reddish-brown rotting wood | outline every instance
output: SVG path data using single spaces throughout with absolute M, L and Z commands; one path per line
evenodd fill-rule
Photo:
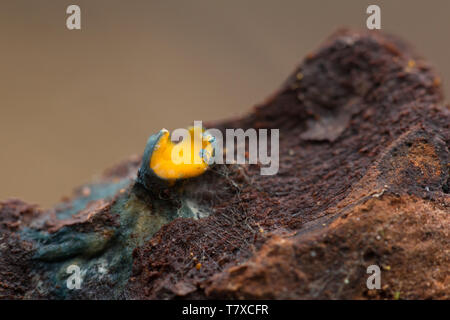
M 237 188 L 219 176 L 209 172 L 210 179 L 217 179 L 215 194 L 212 196 L 216 214 L 196 222 L 179 219 L 166 226 L 147 244 L 135 250 L 134 273 L 129 287 L 142 298 L 170 298 L 178 295 L 189 298 L 397 298 L 396 290 L 403 292 L 400 297 L 448 297 L 443 275 L 448 270 L 448 243 L 444 241 L 443 228 L 448 228 L 448 220 L 441 220 L 448 214 L 448 195 L 444 192 L 448 183 L 449 110 L 439 105 L 442 98 L 439 78 L 425 61 L 413 53 L 409 46 L 393 37 L 376 34 L 341 31 L 330 38 L 318 51 L 308 57 L 278 92 L 246 117 L 220 123 L 209 123 L 208 127 L 226 128 L 280 128 L 280 170 L 276 176 L 265 177 L 258 174 L 258 166 L 229 167 L 227 178 L 234 182 Z M 374 254 L 396 266 L 395 272 L 389 273 L 388 286 L 376 294 L 365 289 L 365 267 L 369 261 L 362 258 L 369 249 L 378 229 L 394 228 L 394 241 L 402 242 L 385 249 L 381 240 Z M 429 287 L 415 286 L 408 263 L 421 259 L 422 274 L 417 281 L 428 281 Z M 431 232 L 429 256 L 427 250 L 409 254 L 406 248 L 421 244 L 411 233 L 426 237 Z M 390 223 L 397 210 L 403 210 L 410 229 L 405 231 L 401 223 Z M 354 214 L 354 221 L 339 227 L 329 226 L 336 217 Z M 296 255 L 308 255 L 317 246 L 323 254 L 312 262 Z M 422 231 L 427 209 L 435 221 L 426 227 L 434 231 Z M 358 218 L 359 208 L 369 201 L 374 209 Z M 307 241 L 315 233 L 322 232 L 322 238 Z M 418 201 L 424 209 L 415 212 Z M 423 199 L 433 200 L 439 208 Z M 447 244 L 447 251 L 438 249 Z M 194 268 L 201 261 L 201 269 Z
M 215 210 L 209 217 L 197 220 L 180 218 L 165 225 L 149 240 L 133 251 L 133 271 L 123 296 L 131 298 L 398 298 L 449 298 L 448 272 L 449 267 L 448 242 L 450 117 L 448 108 L 442 105 L 440 79 L 427 63 L 399 39 L 377 33 L 355 32 L 343 30 L 330 37 L 321 48 L 309 55 L 288 79 L 281 89 L 243 118 L 208 124 L 209 128 L 280 128 L 280 170 L 276 176 L 261 176 L 258 165 L 241 165 L 213 166 L 206 174 L 186 182 L 188 187 L 196 187 L 198 200 Z M 61 225 L 48 223 L 46 228 L 55 230 L 68 225 L 80 232 L 96 231 L 104 223 L 112 228 L 116 222 L 109 209 L 112 200 L 93 204 Z M 25 225 L 37 220 L 25 218 L 27 214 L 11 215 L 15 203 L 0 204 L 0 226 L 11 236 L 19 221 Z M 11 268 L 27 268 L 25 243 L 11 237 L 19 251 L 11 256 L 14 261 L 0 261 L 0 282 Z M 134 176 L 139 165 L 138 159 L 134 158 L 109 171 L 103 178 L 107 181 Z M 367 289 L 365 268 L 371 264 L 379 264 L 383 269 L 383 290 L 373 291 Z M 24 280 L 18 278 L 7 285 L 19 288 Z M 20 291 L 10 292 L 14 297 L 20 297 Z M 75 197 L 84 195 L 81 187 Z M 36 208 L 30 213 L 40 215 Z

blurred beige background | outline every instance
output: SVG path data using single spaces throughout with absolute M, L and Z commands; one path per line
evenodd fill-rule
M 192 0 L 126 1 L 0 0 L 1 61 L 0 69 L 0 199 L 16 197 L 48 207 L 70 192 L 73 187 L 91 179 L 105 168 L 132 154 L 142 152 L 148 136 L 163 127 L 170 129 L 187 126 L 194 120 L 220 119 L 244 113 L 275 90 L 307 53 L 315 48 L 339 25 L 365 29 L 366 9 L 369 4 L 380 4 L 382 29 L 405 37 L 439 69 L 448 95 L 450 88 L 445 79 L 450 79 L 450 67 L 448 33 L 450 29 L 450 1 L 361 1 L 334 1 Z M 82 11 L 82 31 L 68 31 L 65 25 L 68 4 L 78 4 Z

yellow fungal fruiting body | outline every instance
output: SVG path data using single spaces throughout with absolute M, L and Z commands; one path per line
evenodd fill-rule
M 175 143 L 171 142 L 169 131 L 165 130 L 153 150 L 149 166 L 152 171 L 160 178 L 172 182 L 178 179 L 183 179 L 195 177 L 205 172 L 208 168 L 207 157 L 212 155 L 213 149 L 210 137 L 205 137 L 202 128 L 196 127 L 192 127 L 187 130 L 188 134 L 184 136 L 182 141 Z

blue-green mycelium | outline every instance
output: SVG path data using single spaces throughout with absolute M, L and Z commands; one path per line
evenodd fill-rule
M 101 182 L 85 186 L 89 192 L 79 194 L 69 202 L 59 205 L 38 223 L 21 231 L 21 237 L 32 243 L 34 249 L 33 266 L 31 277 L 35 290 L 29 294 L 31 298 L 50 296 L 63 299 L 70 298 L 123 298 L 124 289 L 131 275 L 133 261 L 132 254 L 133 250 L 148 240 L 164 225 L 177 218 L 186 218 L 199 219 L 209 215 L 212 209 L 199 204 L 196 200 L 197 189 L 194 181 L 189 179 L 200 175 L 208 169 L 208 163 L 192 157 L 193 163 L 170 163 L 168 156 L 177 147 L 183 150 L 182 145 L 171 143 L 167 129 L 159 132 L 148 139 L 136 181 L 133 176 L 134 167 L 126 174 L 119 177 L 107 178 Z M 80 290 L 68 285 L 74 275 L 70 273 L 74 265 L 79 268 Z M 201 153 L 207 150 L 212 153 L 210 141 L 205 141 L 201 133 Z M 191 147 L 196 133 L 192 127 L 189 131 L 193 140 L 183 142 Z M 162 196 L 167 193 L 171 196 Z

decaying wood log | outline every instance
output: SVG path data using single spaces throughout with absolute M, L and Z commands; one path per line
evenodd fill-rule
M 427 63 L 397 38 L 376 33 L 364 33 L 342 30 L 330 37 L 323 46 L 306 58 L 276 94 L 242 118 L 206 125 L 217 128 L 276 128 L 280 130 L 280 169 L 276 176 L 261 176 L 257 165 L 214 165 L 202 176 L 178 182 L 172 186 L 148 188 L 135 181 L 141 158 L 134 157 L 105 172 L 101 180 L 78 188 L 72 198 L 46 211 L 18 200 L 0 202 L 0 298 L 102 299 L 230 298 L 302 299 L 307 298 L 423 298 L 450 299 L 449 258 L 449 168 L 450 116 L 448 108 L 443 104 L 439 78 Z M 379 265 L 382 271 L 382 288 L 378 290 L 367 289 L 368 265 Z M 82 279 L 80 289 L 68 289 L 67 284 L 69 265 L 79 266 Z

